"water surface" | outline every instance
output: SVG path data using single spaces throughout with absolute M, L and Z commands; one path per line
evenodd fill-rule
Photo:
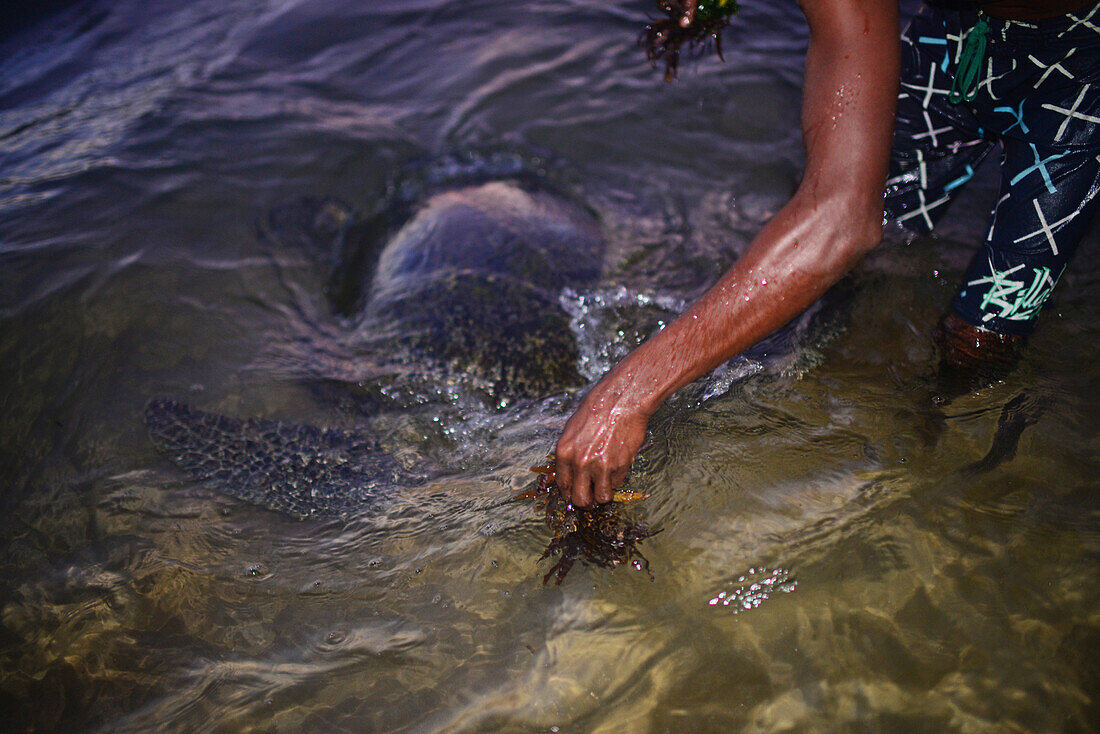
M 366 343 L 355 319 L 335 315 L 324 296 L 325 254 L 307 243 L 262 234 L 271 213 L 309 195 L 364 213 L 387 201 L 389 180 L 408 164 L 486 148 L 547 165 L 560 186 L 594 210 L 609 247 L 599 285 L 561 293 L 582 346 L 581 374 L 594 380 L 633 339 L 623 314 L 644 301 L 675 311 L 716 278 L 792 191 L 801 169 L 798 116 L 805 31 L 795 3 L 749 3 L 725 41 L 726 61 L 684 62 L 680 81 L 666 86 L 633 45 L 650 9 L 644 2 L 199 0 L 188 2 L 79 2 L 0 42 L 0 605 L 0 727 L 14 731 L 277 730 L 332 731 L 1090 731 L 1100 726 L 1098 442 L 1100 431 L 1100 264 L 1094 227 L 1018 369 L 1004 381 L 934 410 L 931 403 L 936 356 L 929 334 L 961 275 L 995 193 L 995 171 L 979 177 L 934 238 L 894 233 L 847 281 L 829 313 L 780 359 L 740 360 L 676 398 L 658 416 L 629 487 L 653 495 L 634 511 L 663 532 L 642 544 L 653 573 L 575 567 L 560 587 L 541 586 L 547 533 L 532 505 L 499 503 L 530 484 L 528 468 L 550 449 L 579 394 L 491 407 L 443 374 L 393 392 L 397 410 L 365 412 L 355 386 L 391 369 Z M 147 401 L 164 395 L 218 412 L 339 428 L 371 427 L 400 462 L 431 464 L 431 478 L 379 513 L 300 521 L 234 499 L 179 472 L 148 440 L 141 417 Z M 1047 408 L 1009 461 L 978 477 L 959 472 L 988 451 L 1002 406 L 1023 390 L 1039 395 Z

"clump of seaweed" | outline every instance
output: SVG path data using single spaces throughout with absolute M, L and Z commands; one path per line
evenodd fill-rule
M 563 501 L 556 485 L 556 467 L 554 457 L 550 456 L 545 464 L 531 468 L 539 475 L 536 487 L 517 495 L 516 499 L 540 498 L 544 500 L 545 519 L 554 536 L 538 561 L 560 555 L 557 562 L 542 579 L 545 586 L 552 576 L 559 586 L 578 558 L 589 565 L 614 568 L 637 558 L 635 565 L 649 572 L 649 562 L 636 547 L 640 541 L 659 532 L 651 530 L 645 522 L 634 523 L 621 515 L 620 508 L 622 503 L 643 499 L 649 495 L 636 492 L 614 492 L 612 503 L 579 509 Z
M 665 81 L 671 81 L 676 77 L 681 49 L 686 42 L 692 50 L 706 48 L 712 38 L 718 55 L 724 60 L 721 43 L 721 32 L 729 23 L 730 18 L 739 8 L 737 0 L 656 0 L 657 8 L 668 17 L 647 24 L 641 43 L 645 48 L 647 57 L 654 66 L 663 58 L 666 64 Z

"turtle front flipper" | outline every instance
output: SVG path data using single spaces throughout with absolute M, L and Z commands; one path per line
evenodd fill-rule
M 410 483 L 410 476 L 369 436 L 345 431 L 252 418 L 243 420 L 198 410 L 171 400 L 155 399 L 146 406 L 145 422 L 153 442 L 178 466 L 197 479 L 212 481 L 231 496 L 299 517 L 347 514 L 375 509 L 394 494 L 396 486 Z

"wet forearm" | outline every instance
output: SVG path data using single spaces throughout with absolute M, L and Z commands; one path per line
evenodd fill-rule
M 743 258 L 691 309 L 627 358 L 615 371 L 622 401 L 650 414 L 672 393 L 773 332 L 815 301 L 881 239 L 882 200 L 896 97 L 898 64 L 896 8 L 877 0 L 803 0 L 813 33 L 808 54 L 803 111 L 803 128 L 808 156 L 804 178 L 794 197 L 758 235 Z
M 810 306 L 879 240 L 873 231 L 847 221 L 841 214 L 846 208 L 841 201 L 827 201 L 815 208 L 797 196 L 759 235 L 747 253 L 708 293 L 662 332 L 658 333 L 617 366 L 611 377 L 622 386 L 621 398 L 650 415 L 670 395 L 779 328 Z
M 881 238 L 882 204 L 898 82 L 898 46 L 897 7 L 889 0 L 801 0 L 811 27 L 802 122 L 807 158 L 806 172 L 795 196 L 760 233 L 740 261 L 694 306 L 632 353 L 590 391 L 566 425 L 556 447 L 559 489 L 568 500 L 579 506 L 611 500 L 611 490 L 622 482 L 644 438 L 649 417 L 671 394 L 786 323 L 818 298 Z

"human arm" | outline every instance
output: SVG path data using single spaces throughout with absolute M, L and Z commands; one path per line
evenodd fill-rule
M 675 392 L 782 326 L 809 306 L 879 242 L 882 232 L 882 201 L 895 113 L 899 63 L 897 6 L 888 0 L 801 0 L 811 33 L 806 62 L 802 116 L 806 163 L 803 179 L 793 197 L 759 233 L 743 257 L 692 307 L 626 357 L 591 390 L 566 425 L 556 447 L 558 486 L 564 498 L 581 507 L 610 500 L 612 491 L 623 481 L 644 438 L 649 417 Z

